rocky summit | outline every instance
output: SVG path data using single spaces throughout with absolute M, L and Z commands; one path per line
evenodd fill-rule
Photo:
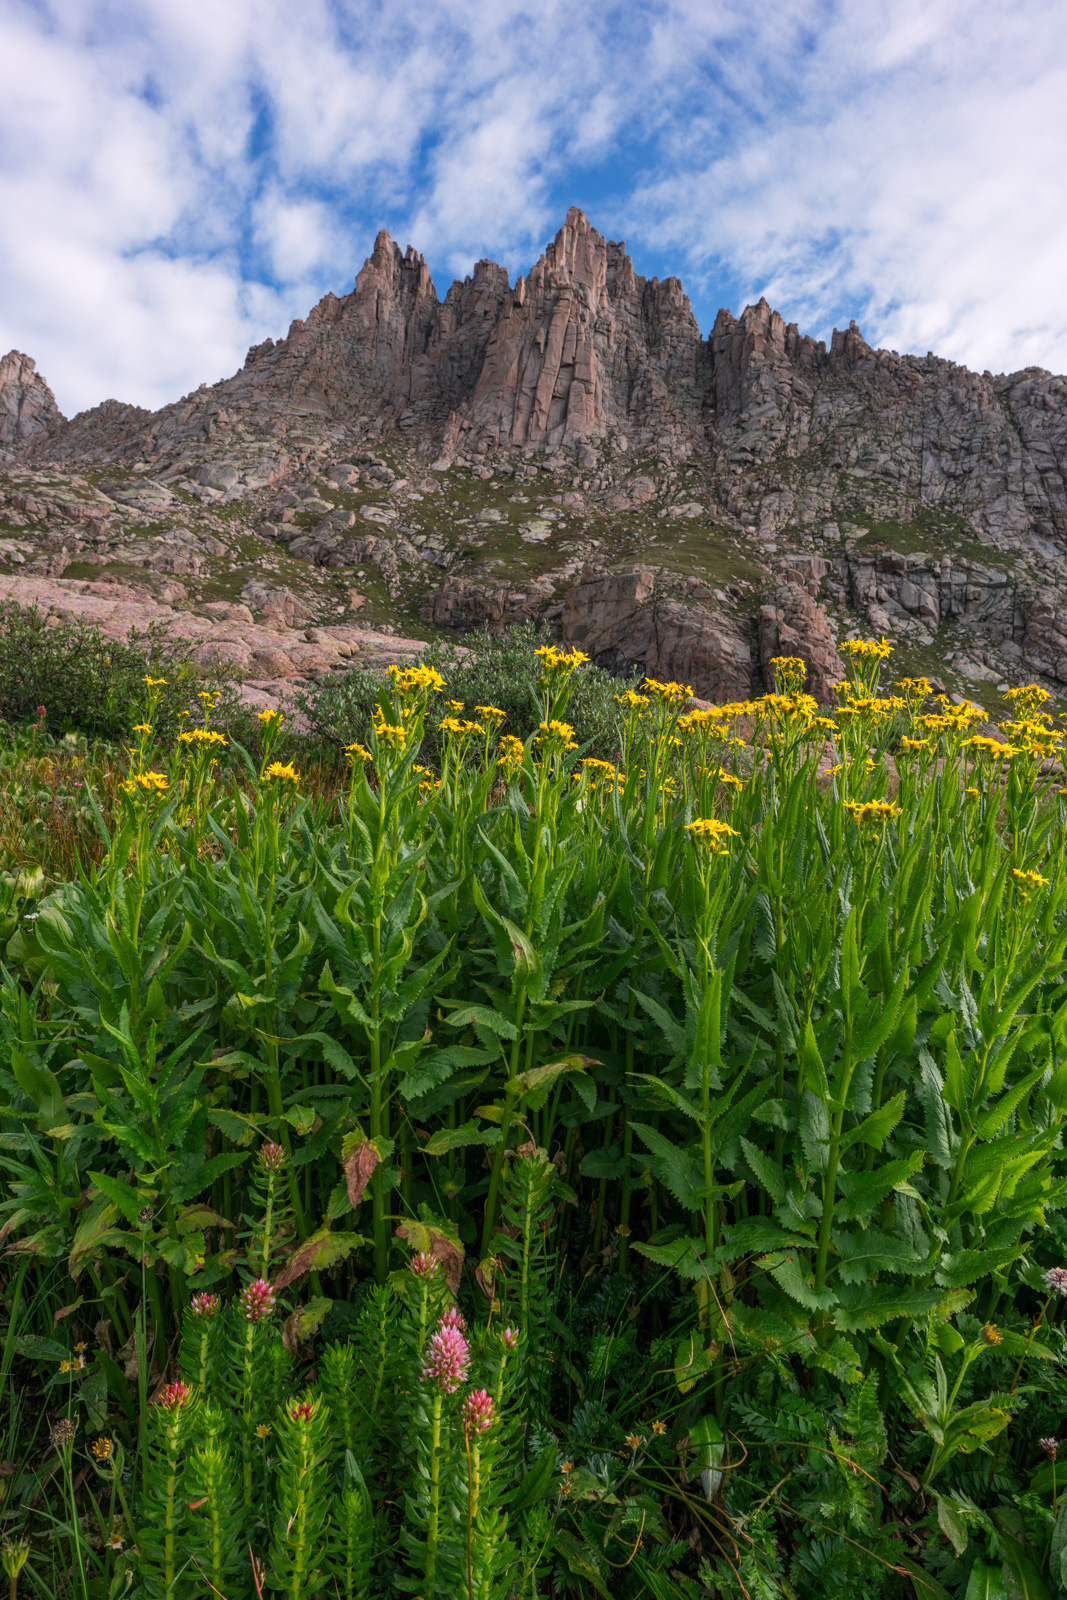
M 67 421 L 31 357 L 14 351 L 0 360 L 0 599 L 52 607 L 118 632 L 160 620 L 203 660 L 229 660 L 256 698 L 350 665 L 412 659 L 431 637 L 539 618 L 609 668 L 683 680 L 706 697 L 737 698 L 766 682 L 774 654 L 803 655 L 812 692 L 825 700 L 841 672 L 839 639 L 874 632 L 894 640 L 897 674 L 924 672 L 957 696 L 985 699 L 1025 675 L 1067 698 L 1067 380 L 1036 368 L 1004 376 L 868 346 L 856 325 L 816 342 L 761 301 L 736 317 L 724 310 L 703 339 L 679 280 L 637 276 L 623 243 L 606 240 L 573 208 L 552 244 L 518 282 L 488 260 L 439 298 L 425 258 L 381 232 L 349 295 L 328 294 L 281 339 L 250 348 L 242 370 L 154 412 L 111 399 Z

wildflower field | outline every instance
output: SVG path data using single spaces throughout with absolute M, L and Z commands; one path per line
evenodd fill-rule
M 777 661 L 775 691 L 756 701 L 695 710 L 686 686 L 651 682 L 618 692 L 612 760 L 591 756 L 569 707 L 589 667 L 550 645 L 529 658 L 538 722 L 524 737 L 494 705 L 460 702 L 433 666 L 392 671 L 332 778 L 265 713 L 256 756 L 216 722 L 215 697 L 161 738 L 164 674 L 149 674 L 125 753 L 71 777 L 65 871 L 13 869 L 0 881 L 0 1456 L 0 1537 L 11 1593 L 107 1600 L 209 1597 L 693 1600 L 1067 1595 L 1065 1317 L 1067 1293 L 1067 887 L 1061 735 L 1035 685 L 1011 691 L 995 738 L 976 708 L 939 702 L 922 679 L 892 683 L 888 644 L 857 641 L 834 710 L 807 697 L 803 662 Z M 24 729 L 0 771 L 9 790 L 47 759 Z

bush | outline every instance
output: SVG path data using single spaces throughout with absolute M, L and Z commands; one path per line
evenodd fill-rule
M 492 704 L 506 713 L 503 731 L 524 740 L 535 730 L 540 719 L 534 692 L 536 667 L 530 651 L 549 640 L 547 632 L 528 622 L 495 637 L 485 632 L 467 636 L 462 645 L 436 640 L 425 653 L 424 662 L 440 671 L 446 680 L 448 698 L 462 701 L 469 716 L 477 704 Z M 325 682 L 301 697 L 300 703 L 314 733 L 338 746 L 364 739 L 382 683 L 382 671 L 355 668 L 340 678 Z M 606 759 L 615 758 L 620 744 L 615 696 L 627 685 L 600 668 L 589 666 L 575 676 L 567 713 L 578 741 L 590 754 Z M 437 731 L 431 722 L 423 747 L 423 759 L 435 762 L 439 756 Z
M 132 631 L 125 640 L 112 639 L 93 626 L 12 605 L 0 606 L 0 719 L 17 724 L 31 719 L 54 735 L 76 732 L 110 741 L 127 739 L 132 725 L 140 719 L 145 700 L 145 674 L 167 677 L 155 723 L 162 739 L 174 736 L 184 714 L 201 717 L 198 693 L 208 687 L 221 695 L 214 722 L 235 730 L 244 722 L 252 723 L 224 672 L 205 672 L 191 663 L 186 644 L 169 640 L 158 624 L 139 636 Z

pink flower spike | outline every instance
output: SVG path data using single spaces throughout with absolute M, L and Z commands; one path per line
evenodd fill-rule
M 1042 1281 L 1048 1294 L 1062 1297 L 1067 1296 L 1067 1269 L 1060 1267 L 1053 1267 L 1042 1274 Z
M 221 1301 L 219 1295 L 203 1292 L 193 1296 L 189 1308 L 196 1317 L 210 1318 L 215 1317 L 221 1309 Z
M 502 1339 L 506 1350 L 511 1351 L 515 1350 L 518 1346 L 519 1340 L 519 1331 L 509 1325 L 503 1332 Z
M 415 1277 L 419 1279 L 432 1279 L 439 1275 L 440 1270 L 440 1263 L 430 1254 L 420 1252 L 413 1256 L 410 1263 L 410 1269 Z
M 313 1411 L 312 1403 L 307 1401 L 292 1401 L 289 1407 L 289 1415 L 293 1421 L 310 1422 Z
M 493 1400 L 485 1389 L 471 1391 L 465 1399 L 463 1409 L 463 1423 L 466 1434 L 486 1432 L 494 1420 L 494 1409 Z
M 192 1392 L 189 1386 L 180 1380 L 174 1383 L 164 1386 L 156 1398 L 156 1403 L 166 1410 L 176 1410 L 184 1406 L 189 1399 Z
M 245 1286 L 240 1295 L 241 1314 L 252 1323 L 260 1323 L 274 1311 L 276 1297 L 274 1289 L 266 1280 L 258 1279 Z
M 467 1326 L 464 1316 L 457 1306 L 451 1306 L 443 1314 L 438 1325 L 442 1328 L 451 1328 L 465 1334 Z
M 1052 1437 L 1046 1437 L 1039 1441 L 1041 1447 L 1049 1460 L 1055 1461 L 1057 1457 L 1058 1447 L 1058 1442 L 1056 1438 Z
M 442 1327 L 431 1337 L 423 1363 L 422 1376 L 425 1381 L 436 1386 L 445 1394 L 453 1393 L 467 1377 L 470 1359 L 469 1347 L 462 1333 L 458 1329 Z
M 277 1173 L 285 1164 L 286 1156 L 284 1148 L 279 1144 L 268 1142 L 259 1147 L 259 1160 L 263 1168 L 270 1173 Z

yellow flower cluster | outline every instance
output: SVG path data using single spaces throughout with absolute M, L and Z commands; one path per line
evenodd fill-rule
M 976 756 L 986 756 L 994 763 L 1007 763 L 1018 753 L 1016 748 L 1012 745 L 987 736 L 975 736 L 966 741 L 964 748 L 973 751 Z
M 730 837 L 739 837 L 738 831 L 719 819 L 711 818 L 698 818 L 685 826 L 694 838 L 704 844 L 715 853 L 721 854 L 728 850 Z
M 547 673 L 561 673 L 567 676 L 590 659 L 588 655 L 577 649 L 565 653 L 554 646 L 546 646 L 537 649 L 534 653 L 542 662 L 543 671 Z
M 614 697 L 617 703 L 628 709 L 640 709 L 646 707 L 650 702 L 648 697 L 640 694 L 629 688 L 623 694 Z
M 497 751 L 497 763 L 507 768 L 521 765 L 524 757 L 524 746 L 522 741 L 513 735 L 503 735 L 498 742 Z
M 1036 683 L 1007 689 L 1002 697 L 1010 703 L 1017 716 L 1024 721 L 1032 719 L 1040 707 L 1051 698 L 1049 692 Z
M 536 742 L 552 751 L 561 753 L 577 749 L 578 745 L 574 738 L 574 729 L 570 724 L 556 719 L 545 722 L 541 721 Z
M 299 775 L 291 762 L 286 764 L 276 761 L 269 764 L 264 770 L 263 777 L 268 780 L 295 784 L 299 784 Z
M 678 704 L 694 697 L 692 688 L 673 681 L 663 682 L 646 677 L 644 686 L 650 696 L 668 705 Z
M 1029 899 L 1035 893 L 1048 885 L 1049 880 L 1045 878 L 1035 871 L 1028 871 L 1012 868 L 1012 877 L 1024 899 Z
M 377 719 L 374 725 L 375 734 L 379 744 L 388 749 L 403 751 L 407 742 L 407 730 L 402 725 L 386 723 L 379 709 L 375 712 Z
M 476 705 L 474 709 L 477 716 L 487 722 L 503 722 L 507 714 L 499 708 L 489 705 Z
M 258 713 L 258 718 L 263 726 L 265 732 L 272 732 L 281 725 L 284 719 L 284 712 L 270 707 Z
M 883 661 L 892 653 L 893 645 L 883 636 L 880 640 L 845 640 L 838 645 L 839 651 L 853 659 L 868 662 Z
M 146 794 L 165 794 L 169 787 L 169 780 L 165 774 L 150 771 L 142 773 L 133 774 L 130 779 L 124 781 L 121 786 L 122 790 L 128 795 L 134 795 L 140 792 Z
M 807 664 L 802 657 L 780 656 L 771 659 L 770 664 L 774 674 L 775 689 L 779 694 L 796 695 L 802 693 L 807 677 Z
M 475 736 L 484 736 L 486 730 L 480 723 L 469 720 L 461 722 L 457 717 L 451 716 L 443 719 L 438 725 L 440 731 L 465 740 Z
M 858 826 L 872 826 L 896 817 L 900 814 L 900 807 L 888 801 L 869 800 L 860 802 L 846 801 L 845 808 L 850 814 Z
M 193 745 L 203 748 L 214 746 L 227 746 L 228 742 L 224 735 L 220 732 L 204 728 L 196 728 L 179 733 L 178 740 L 179 744 Z
M 439 692 L 445 687 L 445 680 L 437 670 L 424 665 L 402 668 L 392 664 L 387 670 L 395 691 L 402 700 L 410 697 L 420 691 Z
M 345 753 L 353 763 L 357 759 L 365 763 L 371 762 L 373 758 L 370 751 L 362 744 L 357 741 L 345 746 Z

